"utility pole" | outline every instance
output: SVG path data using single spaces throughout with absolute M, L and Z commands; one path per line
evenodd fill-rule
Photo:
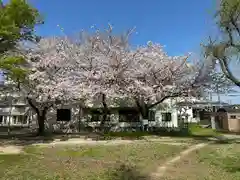
M 210 92 L 210 100 L 212 112 L 211 117 L 211 125 L 212 129 L 215 129 L 216 128 L 215 121 L 215 117 L 216 109 L 212 104 L 212 92 Z

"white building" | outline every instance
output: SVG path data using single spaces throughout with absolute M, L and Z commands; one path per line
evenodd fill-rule
M 23 127 L 29 126 L 30 118 L 31 113 L 30 108 L 27 104 L 25 100 L 25 99 L 18 95 L 18 93 L 9 93 L 1 96 L 0 107 L 0 126 L 25 126 Z
M 195 103 L 198 102 L 202 102 L 204 101 L 194 98 L 174 98 L 172 99 L 168 99 L 159 105 L 150 110 L 148 121 L 144 121 L 139 114 L 136 109 L 136 114 L 138 113 L 138 115 L 132 116 L 131 111 L 128 115 L 127 111 L 126 113 L 120 112 L 118 108 L 112 108 L 113 110 L 110 115 L 108 123 L 118 125 L 123 127 L 128 126 L 137 126 L 143 123 L 143 122 L 147 124 L 151 127 L 178 127 L 182 121 L 187 122 L 199 122 L 200 120 L 199 116 L 194 113 L 195 107 L 184 105 L 179 106 L 179 103 L 186 101 Z M 34 129 L 37 125 L 36 116 L 32 116 L 34 115 L 25 99 L 21 96 L 19 92 L 6 93 L 8 94 L 1 95 L 0 108 L 0 126 L 17 126 L 28 127 L 31 125 Z M 100 124 L 101 114 L 97 113 L 90 114 L 89 112 L 86 112 L 85 115 L 79 115 L 79 109 L 73 105 L 64 108 L 70 108 L 72 112 L 72 117 L 71 121 L 67 122 L 61 122 L 57 121 L 56 111 L 49 112 L 47 118 L 46 127 L 53 130 L 70 127 L 72 123 L 75 127 L 75 129 L 79 129 L 79 125 L 83 123 L 90 126 L 97 126 Z M 123 107 L 130 104 L 124 101 L 125 105 L 121 103 L 117 105 Z M 178 120 L 181 119 L 181 122 Z
M 1 93 L 0 96 L 0 126 L 22 126 L 26 127 L 29 126 L 31 113 L 30 108 L 26 102 L 26 99 L 22 97 L 19 91 L 13 91 L 12 85 L 11 82 L 6 82 L 4 83 L 0 82 Z

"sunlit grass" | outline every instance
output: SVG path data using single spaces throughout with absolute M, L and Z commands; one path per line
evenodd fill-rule
M 187 179 L 192 180 L 235 180 L 240 179 L 240 144 L 213 144 L 215 145 L 210 145 L 204 148 L 190 154 L 186 157 L 181 160 L 181 162 L 177 163 L 169 168 L 163 179 L 172 180 L 183 180 Z
M 1 174 L 0 179 L 8 180 L 15 180 L 52 179 L 85 179 L 101 179 L 106 180 L 119 179 L 119 176 L 130 173 L 132 177 L 134 172 L 139 174 L 139 172 L 146 175 L 155 170 L 158 165 L 164 163 L 169 158 L 174 156 L 187 147 L 183 146 L 164 145 L 156 142 L 147 142 L 145 143 L 137 144 L 115 145 L 103 146 L 105 145 L 87 146 L 60 146 L 52 147 L 30 146 L 24 149 L 26 154 L 18 155 L 4 155 L 0 156 L 0 172 Z M 121 174 L 116 175 L 116 173 L 127 170 Z M 119 171 L 115 172 L 117 168 Z M 132 172 L 132 167 L 134 171 Z

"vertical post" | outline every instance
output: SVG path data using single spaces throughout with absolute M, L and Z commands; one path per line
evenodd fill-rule
M 216 114 L 216 110 L 215 106 L 212 106 L 212 110 L 213 114 L 211 116 L 211 125 L 212 129 L 216 129 L 215 116 L 216 116 L 215 112 Z
M 216 113 L 216 109 L 215 106 L 212 105 L 212 94 L 210 91 L 210 95 L 211 107 L 212 111 L 211 118 L 211 127 L 212 129 L 216 129 L 215 118 L 216 114 L 214 113 Z M 217 87 L 218 100 L 220 104 L 220 98 L 219 100 L 220 96 L 219 98 L 218 88 Z
M 79 114 L 78 120 L 79 124 L 78 125 L 78 130 L 80 133 L 81 129 L 81 123 L 82 109 L 80 105 L 79 106 L 79 112 L 78 116 Z
M 218 87 L 217 88 L 217 94 L 219 105 L 220 106 L 221 106 L 221 102 L 220 95 Z
M 12 112 L 13 102 L 13 98 L 10 96 L 9 100 L 10 104 L 10 111 L 8 121 L 8 135 L 10 135 L 10 127 L 11 123 L 10 123 L 12 119 Z

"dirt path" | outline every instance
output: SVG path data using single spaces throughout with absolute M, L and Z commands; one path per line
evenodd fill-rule
M 107 145 L 105 146 L 116 145 L 128 144 L 137 143 L 141 143 L 158 142 L 162 144 L 175 145 L 177 146 L 182 145 L 187 145 L 187 143 L 179 142 L 170 142 L 172 141 L 166 142 L 167 141 L 162 142 L 161 140 L 157 141 L 157 140 L 152 141 L 140 140 L 118 140 L 102 141 L 98 141 L 79 139 L 70 139 L 66 141 L 54 141 L 50 143 L 34 143 L 30 145 L 43 146 L 47 147 L 50 146 L 55 146 L 62 145 L 66 146 L 70 145 Z M 0 146 L 0 154 L 18 154 L 23 152 L 23 150 L 24 146 L 10 145 L 4 144 L 6 145 Z
M 141 143 L 158 142 L 162 144 L 177 145 L 185 145 L 188 143 L 178 142 L 173 142 L 169 141 L 169 142 L 164 141 L 164 142 L 160 140 L 159 141 L 155 140 L 154 141 L 140 140 L 120 140 L 98 141 L 89 140 L 77 139 L 71 139 L 67 141 L 54 141 L 50 143 L 37 143 L 32 145 L 36 145 L 44 146 L 65 145 L 119 145 L 124 144 Z
M 3 154 L 18 154 L 22 153 L 23 146 L 22 148 L 22 146 L 18 146 L 11 145 L 7 146 L 0 146 L 0 155 Z
M 163 165 L 158 167 L 156 171 L 150 175 L 152 179 L 156 179 L 162 177 L 168 168 L 173 164 L 177 162 L 182 158 L 186 156 L 192 152 L 196 150 L 200 149 L 208 145 L 207 143 L 200 143 L 202 144 L 198 144 L 194 145 L 183 151 L 177 156 L 169 160 Z

